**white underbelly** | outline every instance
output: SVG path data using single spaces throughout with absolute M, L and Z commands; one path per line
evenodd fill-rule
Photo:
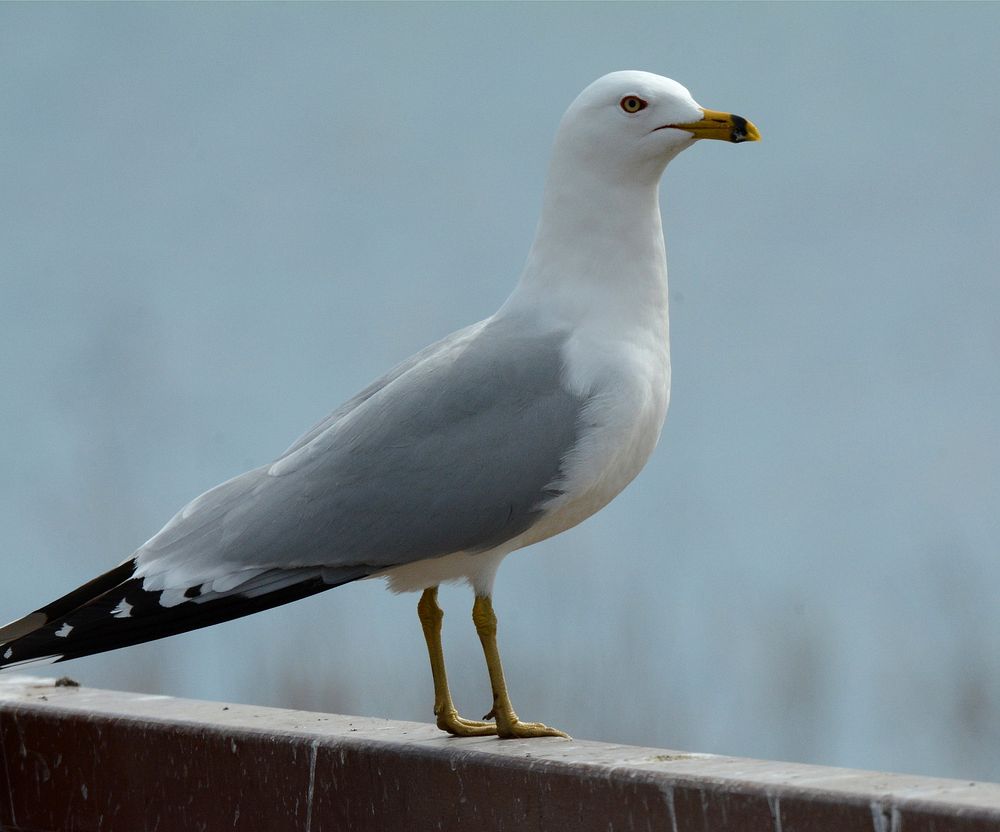
M 666 413 L 669 388 L 664 384 L 658 389 L 652 386 L 631 391 L 631 395 L 610 394 L 606 400 L 593 402 L 594 427 L 582 436 L 579 444 L 567 462 L 562 487 L 565 493 L 551 502 L 544 518 L 518 539 L 518 546 L 530 545 L 573 527 L 604 507 L 636 477 L 651 456 L 659 437 Z
M 478 594 L 490 594 L 496 571 L 502 559 L 517 547 L 506 544 L 491 550 L 472 552 L 457 552 L 441 556 L 429 558 L 389 568 L 368 577 L 375 578 L 386 578 L 389 590 L 397 593 L 421 591 L 429 587 L 456 582 L 468 582 Z

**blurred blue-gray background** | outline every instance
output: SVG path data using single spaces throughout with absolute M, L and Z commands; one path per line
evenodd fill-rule
M 517 710 L 582 737 L 690 750 L 1000 780 L 1000 120 L 1000 5 L 693 5 L 76 5 L 0 4 L 0 619 L 30 611 L 123 559 L 196 493 L 272 457 L 329 410 L 413 350 L 496 309 L 514 283 L 532 236 L 551 139 L 563 109 L 597 75 L 630 67 L 675 76 L 706 106 L 749 116 L 763 131 L 760 145 L 701 143 L 672 163 L 661 188 L 672 289 L 673 402 L 659 450 L 638 480 L 610 507 L 572 532 L 507 559 L 496 585 L 502 644 Z M 393 596 L 369 581 L 232 624 L 62 666 L 85 684 L 429 721 L 432 690 L 413 596 Z M 488 686 L 464 588 L 444 591 L 448 661 L 460 707 L 471 716 L 488 709 Z

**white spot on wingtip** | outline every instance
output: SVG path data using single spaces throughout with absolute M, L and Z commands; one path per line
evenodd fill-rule
M 13 652 L 11 647 L 8 647 L 4 653 L 3 655 L 4 659 L 8 659 L 12 657 Z
M 111 615 L 117 618 L 130 618 L 133 605 L 130 604 L 123 598 L 116 607 L 111 610 Z
M 54 633 L 55 636 L 64 638 L 70 635 L 74 627 L 68 623 L 64 623 L 60 629 Z

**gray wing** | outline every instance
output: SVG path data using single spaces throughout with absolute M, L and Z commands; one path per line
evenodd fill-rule
M 487 322 L 482 321 L 451 334 L 441 341 L 432 344 L 405 360 L 343 404 L 297 439 L 281 456 L 287 456 L 310 442 L 377 392 L 417 365 L 461 344 L 481 329 Z
M 548 497 L 555 495 L 563 460 L 575 444 L 583 401 L 560 383 L 562 334 L 535 334 L 511 321 L 491 319 L 450 336 L 392 371 L 307 433 L 275 462 L 224 483 L 193 501 L 136 554 L 148 590 L 208 584 L 205 590 L 227 591 L 246 580 L 263 580 L 274 571 L 319 567 L 340 572 L 364 567 L 368 572 L 453 552 L 489 549 L 520 534 L 537 520 Z

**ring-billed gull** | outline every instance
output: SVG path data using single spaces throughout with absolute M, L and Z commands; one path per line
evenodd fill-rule
M 394 591 L 421 591 L 418 612 L 429 651 L 437 725 L 454 735 L 566 736 L 554 728 L 518 720 L 509 698 L 496 642 L 497 623 L 491 599 L 496 568 L 507 554 L 570 528 L 602 508 L 640 472 L 658 440 L 668 405 L 670 375 L 665 252 L 658 201 L 659 180 L 668 161 L 699 138 L 756 142 L 759 131 L 742 117 L 704 109 L 675 81 L 645 72 L 627 71 L 608 74 L 587 87 L 569 107 L 558 128 L 537 231 L 518 285 L 497 313 L 434 344 L 393 369 L 316 425 L 273 462 L 234 478 L 195 498 L 121 565 L 0 630 L 0 666 L 74 658 L 171 635 L 263 610 L 362 578 L 384 577 Z M 449 693 L 440 635 L 443 614 L 437 602 L 438 585 L 463 580 L 474 589 L 473 621 L 482 643 L 493 694 L 493 707 L 482 722 L 461 719 Z

